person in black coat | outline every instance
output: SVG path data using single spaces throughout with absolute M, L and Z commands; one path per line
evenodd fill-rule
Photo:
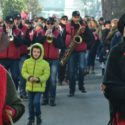
M 108 125 L 124 125 L 125 123 L 125 13 L 120 19 L 118 25 L 118 29 L 122 35 L 123 39 L 122 40 L 119 44 L 112 48 L 107 61 L 107 64 L 104 76 L 103 82 L 101 86 L 102 91 L 103 91 L 106 98 L 108 99 L 110 107 L 110 121 Z

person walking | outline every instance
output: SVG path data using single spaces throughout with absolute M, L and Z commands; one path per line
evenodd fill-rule
M 48 80 L 50 73 L 50 67 L 48 63 L 43 58 L 44 54 L 44 50 L 42 45 L 38 43 L 31 45 L 31 56 L 30 58 L 25 60 L 22 69 L 22 75 L 26 81 L 26 89 L 28 93 L 28 97 L 29 101 L 28 105 L 29 111 L 29 120 L 27 125 L 33 125 L 36 117 L 37 123 L 37 125 L 41 125 L 42 124 L 41 111 L 41 98 L 42 94 L 45 90 L 46 86 L 46 81 Z

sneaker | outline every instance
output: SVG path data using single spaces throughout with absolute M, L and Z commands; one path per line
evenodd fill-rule
M 42 123 L 42 121 L 41 116 L 37 116 L 36 123 L 37 121 L 37 125 L 41 125 Z

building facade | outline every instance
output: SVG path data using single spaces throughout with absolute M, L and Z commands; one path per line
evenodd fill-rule
M 40 0 L 40 2 L 42 6 L 42 16 L 46 17 L 50 16 L 55 15 L 58 17 L 62 16 L 63 15 L 67 15 L 70 19 L 72 15 L 72 13 L 74 10 L 78 10 L 83 18 L 86 15 L 90 15 L 91 17 L 93 13 L 94 15 L 93 15 L 95 18 L 95 15 L 99 15 L 100 14 L 101 16 L 101 11 L 100 13 L 101 9 L 100 10 L 101 6 L 100 8 L 101 2 L 101 0 L 51 0 L 53 1 L 47 0 L 42 0 L 42 1 Z M 97 11 L 99 12 L 94 12 L 94 10 Z

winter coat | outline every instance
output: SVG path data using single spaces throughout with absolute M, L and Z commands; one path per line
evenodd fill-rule
M 121 42 L 122 36 L 122 35 L 118 30 L 114 35 L 111 41 L 110 48 L 111 48 L 116 45 L 120 42 Z
M 114 119 L 116 123 L 117 123 L 116 114 L 118 114 L 118 119 L 120 120 L 124 120 L 125 122 L 125 42 L 122 42 L 120 43 L 114 47 L 112 49 L 109 55 L 106 68 L 106 71 L 104 75 L 103 83 L 106 87 L 104 94 L 105 96 L 109 101 L 111 105 L 111 123 L 113 120 Z M 114 124 L 110 124 L 113 125 L 115 125 Z M 116 124 L 117 125 L 119 124 Z
M 32 92 L 44 92 L 45 90 L 46 85 L 46 81 L 47 81 L 50 75 L 50 68 L 48 62 L 43 59 L 44 54 L 44 50 L 42 45 L 38 43 L 34 44 L 31 47 L 31 57 L 29 59 L 25 60 L 25 61 L 22 68 L 22 75 L 27 82 L 26 83 L 26 90 Z M 32 48 L 35 46 L 39 46 L 41 50 L 41 55 L 39 59 L 35 60 L 32 56 Z M 39 79 L 39 83 L 36 82 L 32 83 L 29 81 L 29 78 L 32 76 L 37 77 Z

